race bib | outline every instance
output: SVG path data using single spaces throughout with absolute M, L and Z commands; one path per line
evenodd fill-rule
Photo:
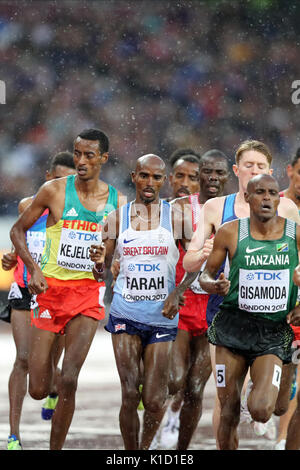
M 57 257 L 57 264 L 66 269 L 80 271 L 91 272 L 94 264 L 89 257 L 89 252 L 91 244 L 100 244 L 102 240 L 101 233 L 99 232 L 91 232 L 80 230 L 74 230 L 62 227 L 60 242 Z
M 28 230 L 26 234 L 26 239 L 29 252 L 35 263 L 40 264 L 41 258 L 45 244 L 46 238 L 46 233 L 44 232 L 36 231 L 32 231 Z
M 289 283 L 290 273 L 288 269 L 276 270 L 250 270 L 239 269 L 239 308 L 243 310 L 256 312 L 267 313 L 282 311 L 286 310 L 287 306 L 289 290 Z
M 122 292 L 123 299 L 129 302 L 142 301 L 142 300 L 163 301 L 167 298 L 168 293 L 167 272 L 167 267 L 166 263 L 158 262 L 134 262 L 131 260 L 125 260 L 124 265 L 124 282 Z

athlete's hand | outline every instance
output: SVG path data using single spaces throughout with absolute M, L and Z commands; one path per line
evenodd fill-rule
M 28 284 L 28 289 L 31 295 L 37 295 L 41 293 L 45 293 L 48 288 L 48 285 L 46 280 L 40 268 L 38 267 L 32 272 L 30 280 Z
M 296 306 L 287 316 L 287 323 L 291 324 L 294 326 L 300 326 L 300 306 Z
M 15 267 L 17 263 L 17 255 L 15 252 L 11 252 L 9 253 L 5 253 L 2 258 L 1 261 L 2 266 L 3 270 L 8 271 Z
M 226 278 L 224 273 L 222 272 L 214 283 L 215 291 L 216 294 L 223 296 L 227 295 L 228 292 L 230 287 L 230 281 Z
M 183 295 L 180 295 L 179 292 L 174 289 L 169 295 L 165 301 L 164 304 L 162 311 L 162 315 L 167 318 L 172 319 L 175 317 L 179 310 L 180 306 L 184 305 L 184 299 Z
M 99 269 L 103 268 L 103 265 L 105 260 L 106 248 L 103 242 L 102 241 L 101 245 L 91 245 L 90 250 L 90 258 L 95 264 L 97 269 Z

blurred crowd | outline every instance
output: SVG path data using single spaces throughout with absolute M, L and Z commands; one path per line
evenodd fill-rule
M 109 0 L 93 1 L 19 1 L 0 2 L 0 42 L 1 78 L 6 84 L 6 104 L 0 106 L 0 215 L 14 215 L 20 198 L 34 193 L 43 181 L 50 157 L 60 150 L 71 150 L 74 137 L 85 128 L 96 127 L 105 131 L 110 139 L 110 161 L 103 169 L 102 177 L 129 196 L 131 191 L 130 172 L 137 158 L 146 153 L 155 153 L 167 160 L 178 147 L 190 147 L 201 153 L 212 148 L 218 148 L 226 153 L 232 163 L 235 149 L 245 138 L 256 138 L 268 144 L 274 155 L 274 166 L 282 188 L 286 183 L 285 166 L 299 145 L 299 105 L 291 103 L 292 81 L 300 79 L 299 8 L 296 2 L 264 1 L 142 1 Z

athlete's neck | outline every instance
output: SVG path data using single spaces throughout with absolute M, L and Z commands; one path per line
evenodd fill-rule
M 293 188 L 289 187 L 287 189 L 283 191 L 284 198 L 285 197 L 291 199 L 296 205 L 299 211 L 300 209 L 300 199 L 298 199 Z

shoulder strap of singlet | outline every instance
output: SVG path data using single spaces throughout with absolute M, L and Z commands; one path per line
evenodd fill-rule
M 289 219 L 286 219 L 285 228 L 285 235 L 288 237 L 293 239 L 294 241 L 296 238 L 296 222 L 293 221 Z
M 226 196 L 224 202 L 222 218 L 222 223 L 233 217 L 235 213 L 234 212 L 234 205 L 236 197 L 236 193 L 234 193 Z
M 200 213 L 201 205 L 199 202 L 199 193 L 195 193 L 190 195 L 189 196 L 189 201 L 191 205 L 192 211 L 192 226 L 193 232 L 195 232 L 197 225 L 198 222 L 200 217 Z
M 243 218 L 239 219 L 239 242 L 243 241 L 243 240 L 249 236 L 249 218 L 247 217 L 245 218 Z

